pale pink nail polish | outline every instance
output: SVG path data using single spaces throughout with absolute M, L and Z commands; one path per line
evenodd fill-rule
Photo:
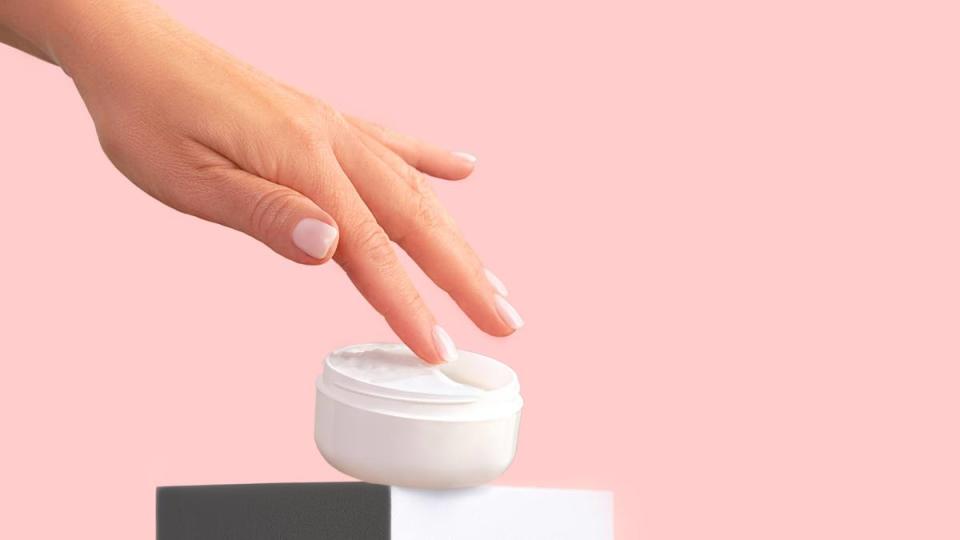
M 325 258 L 335 243 L 338 235 L 338 229 L 320 220 L 312 218 L 305 218 L 296 225 L 292 233 L 292 239 L 294 244 L 304 252 L 312 257 L 319 259 Z
M 458 351 L 453 341 L 444 329 L 438 325 L 434 325 L 432 333 L 436 349 L 443 360 L 447 362 L 452 362 L 458 359 Z
M 465 152 L 460 151 L 456 151 L 451 153 L 472 165 L 475 165 L 477 161 L 477 157 L 472 154 Z
M 495 290 L 496 292 L 505 297 L 508 296 L 508 290 L 504 284 L 493 272 L 486 268 L 484 268 L 484 272 L 487 280 Z
M 502 296 L 498 294 L 495 297 L 495 306 L 498 313 L 506 324 L 515 330 L 519 329 L 524 325 L 524 321 L 515 308 Z

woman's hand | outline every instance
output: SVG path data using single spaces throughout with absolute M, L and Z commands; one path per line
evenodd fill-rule
M 119 170 L 146 192 L 175 209 L 243 231 L 289 259 L 304 264 L 321 264 L 332 258 L 342 266 L 361 293 L 381 313 L 398 336 L 421 358 L 434 363 L 455 359 L 456 348 L 425 305 L 397 260 L 391 240 L 403 247 L 436 284 L 448 291 L 465 313 L 485 332 L 499 336 L 509 335 L 524 323 L 505 299 L 506 289 L 482 264 L 433 193 L 424 174 L 455 181 L 471 174 L 475 160 L 467 154 L 452 153 L 342 114 L 317 99 L 267 77 L 186 30 L 148 4 L 127 1 L 69 2 L 71 18 L 52 29 L 53 36 L 36 45 L 72 76 L 94 120 L 104 150 Z

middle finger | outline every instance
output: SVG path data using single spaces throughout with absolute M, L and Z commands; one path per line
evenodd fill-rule
M 487 272 L 475 252 L 463 238 L 452 219 L 437 199 L 425 177 L 385 147 L 365 134 L 354 130 L 350 132 L 341 148 L 337 148 L 337 157 L 359 193 L 389 236 L 404 249 L 434 282 L 448 293 L 477 326 L 487 333 L 498 336 L 509 335 L 523 324 L 522 320 L 487 277 Z

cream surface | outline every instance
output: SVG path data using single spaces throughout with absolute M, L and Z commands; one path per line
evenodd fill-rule
M 328 360 L 329 366 L 342 375 L 360 382 L 401 391 L 429 395 L 452 396 L 476 396 L 486 393 L 484 389 L 457 381 L 445 374 L 441 367 L 428 365 L 418 358 L 405 346 L 394 344 L 373 344 L 335 352 Z

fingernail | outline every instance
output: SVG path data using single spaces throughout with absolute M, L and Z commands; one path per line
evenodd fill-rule
M 296 225 L 292 233 L 292 240 L 297 247 L 312 257 L 319 259 L 325 258 L 336 241 L 338 234 L 338 229 L 320 220 L 312 218 L 305 218 Z
M 466 152 L 458 151 L 453 152 L 453 154 L 466 161 L 472 165 L 476 164 L 478 158 L 472 154 Z
M 495 306 L 500 316 L 509 326 L 515 330 L 519 329 L 524 325 L 524 321 L 517 311 L 503 296 L 497 294 L 495 297 Z
M 435 345 L 439 354 L 445 362 L 452 362 L 458 359 L 458 351 L 453 341 L 444 329 L 438 325 L 434 325 L 432 333 Z
M 508 296 L 508 290 L 504 284 L 490 269 L 484 268 L 484 272 L 486 277 L 489 282 L 500 295 L 505 297 Z

